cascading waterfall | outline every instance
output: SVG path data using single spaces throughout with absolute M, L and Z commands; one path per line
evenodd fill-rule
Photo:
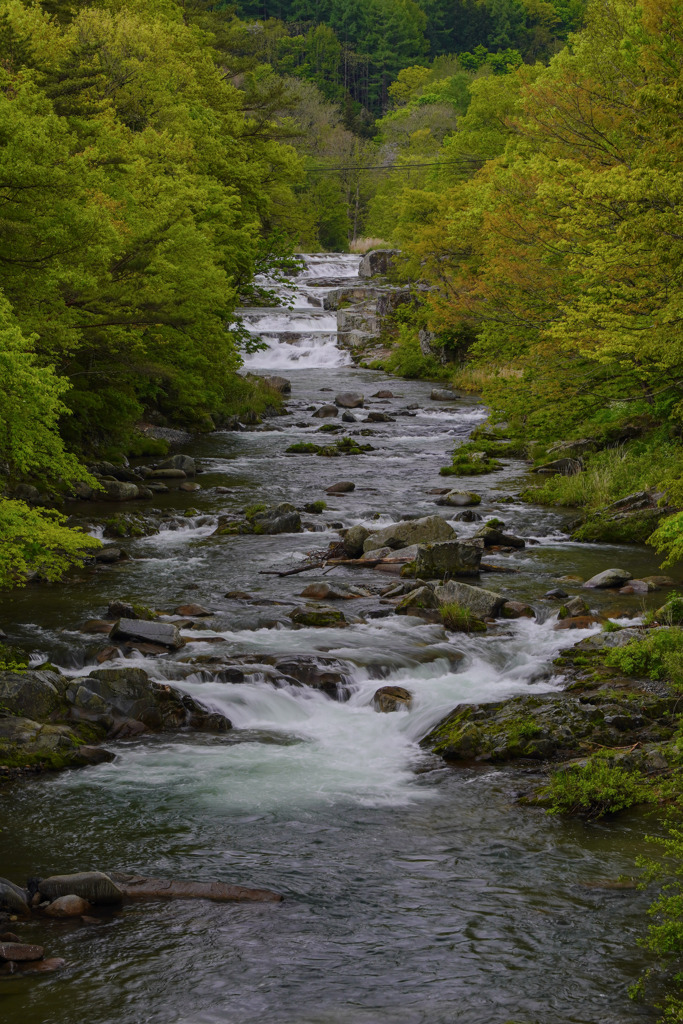
M 250 370 L 285 370 L 295 368 L 310 368 L 339 367 L 351 364 L 350 355 L 337 346 L 337 318 L 335 312 L 323 310 L 324 297 L 336 287 L 360 283 L 358 272 L 361 257 L 353 255 L 303 255 L 304 267 L 292 280 L 291 285 L 276 284 L 263 274 L 255 280 L 258 285 L 271 289 L 282 297 L 283 306 L 252 308 L 239 310 L 242 321 L 249 332 L 259 337 L 266 347 L 245 356 L 245 367 Z

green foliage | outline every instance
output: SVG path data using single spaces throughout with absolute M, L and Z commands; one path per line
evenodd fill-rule
M 28 668 L 28 655 L 16 648 L 0 642 L 0 671 L 22 672 Z M 0 716 L 3 712 L 3 706 L 0 704 Z
M 0 504 L 0 532 L 3 542 L 0 548 L 0 588 L 23 586 L 33 576 L 50 581 L 57 581 L 71 566 L 82 563 L 85 557 L 101 546 L 99 541 L 77 530 L 66 526 L 66 517 L 53 510 L 31 508 L 21 501 L 3 500 Z
M 553 773 L 547 786 L 543 787 L 539 793 L 550 814 L 579 815 L 592 820 L 621 811 L 636 804 L 646 802 L 653 799 L 652 793 L 639 773 L 615 762 L 607 750 L 594 753 L 583 765 L 570 765 Z
M 661 567 L 667 567 L 675 564 L 683 559 L 683 512 L 679 512 L 662 520 L 659 526 L 650 537 L 648 542 L 652 545 L 659 554 L 665 554 L 665 559 Z
M 649 630 L 642 639 L 633 639 L 623 647 L 608 651 L 605 658 L 605 664 L 618 670 L 629 676 L 644 677 L 660 680 L 665 679 L 677 690 L 683 689 L 683 629 L 675 627 Z
M 442 621 L 446 628 L 453 631 L 464 632 L 486 632 L 486 624 L 474 616 L 471 611 L 455 602 L 443 604 L 439 609 Z
M 326 510 L 327 506 L 326 502 L 322 500 L 312 502 L 304 504 L 304 512 L 311 514 L 320 514 Z

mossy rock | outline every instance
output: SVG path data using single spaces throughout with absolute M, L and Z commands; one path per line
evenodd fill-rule
M 644 544 L 657 527 L 664 514 L 664 510 L 650 509 L 646 510 L 609 516 L 602 514 L 593 515 L 572 531 L 571 538 L 577 541 L 593 543 Z
M 333 608 L 316 608 L 302 607 L 293 610 L 290 614 L 290 618 L 295 625 L 318 628 L 333 627 L 342 627 L 346 625 L 346 618 L 342 612 Z
M 668 699 L 642 694 L 635 700 L 617 692 L 595 692 L 588 697 L 569 695 L 522 696 L 490 704 L 458 706 L 422 742 L 448 761 L 481 761 L 502 762 L 524 759 L 562 761 L 601 747 L 618 747 L 639 742 L 654 742 L 669 738 L 675 729 L 675 698 Z

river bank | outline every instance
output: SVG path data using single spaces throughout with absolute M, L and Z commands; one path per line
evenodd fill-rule
M 566 512 L 526 504 L 517 497 L 528 480 L 526 465 L 513 459 L 493 474 L 455 482 L 481 495 L 476 514 L 503 520 L 505 532 L 525 539 L 525 546 L 485 556 L 514 571 L 481 576 L 483 585 L 536 610 L 536 619 L 495 620 L 486 633 L 453 633 L 437 623 L 398 613 L 385 592 L 401 579 L 378 568 L 343 565 L 292 576 L 273 576 L 340 541 L 340 531 L 362 524 L 370 532 L 437 514 L 467 543 L 482 524 L 455 518 L 463 509 L 438 505 L 445 482 L 438 470 L 486 413 L 470 395 L 446 402 L 431 398 L 432 386 L 347 366 L 327 341 L 323 366 L 316 366 L 316 344 L 286 372 L 292 386 L 287 415 L 252 429 L 206 435 L 181 451 L 197 461 L 199 491 L 180 491 L 173 483 L 148 506 L 80 505 L 79 520 L 104 533 L 111 518 L 136 515 L 155 526 L 150 534 L 106 538 L 129 558 L 86 568 L 58 587 L 34 586 L 3 601 L 0 623 L 12 642 L 56 666 L 73 689 L 101 670 L 135 669 L 230 721 L 231 730 L 152 732 L 105 742 L 115 760 L 75 771 L 26 779 L 0 791 L 8 827 L 0 835 L 2 874 L 15 879 L 90 868 L 173 878 L 220 879 L 284 893 L 283 903 L 268 907 L 183 904 L 126 907 L 103 926 L 32 921 L 21 938 L 37 940 L 69 966 L 47 979 L 7 978 L 0 985 L 9 1021 L 158 1021 L 395 1022 L 450 1022 L 455 1004 L 465 1024 L 513 1019 L 556 1023 L 655 1019 L 652 1009 L 628 1001 L 626 990 L 648 960 L 636 945 L 649 895 L 610 885 L 645 848 L 643 819 L 633 810 L 611 824 L 564 821 L 518 805 L 515 797 L 539 775 L 534 765 L 515 770 L 480 761 L 451 768 L 418 744 L 457 705 L 560 693 L 567 679 L 553 661 L 570 642 L 568 632 L 553 629 L 559 603 L 545 593 L 561 586 L 571 598 L 582 594 L 596 612 L 623 620 L 662 603 L 664 591 L 640 595 L 583 589 L 580 579 L 619 565 L 638 579 L 657 572 L 657 561 L 646 548 L 587 545 L 568 541 Z M 158 610 L 189 639 L 178 651 L 152 655 L 130 648 L 97 665 L 110 637 L 80 631 L 87 620 L 109 621 L 109 604 L 117 600 Z M 351 390 L 365 396 L 343 431 L 374 450 L 338 458 L 285 452 L 295 443 L 329 443 L 328 420 L 312 414 Z M 287 502 L 300 511 L 302 533 L 215 533 L 219 523 L 249 520 L 244 511 Z M 372 695 L 387 684 L 411 691 L 411 711 L 378 714 Z M 346 621 L 317 627 L 296 624 L 291 612 L 305 606 L 340 609 Z M 328 691 L 295 682 L 296 664 L 326 668 Z M 311 582 L 362 593 L 349 598 L 316 600 L 301 594 Z M 253 372 L 273 373 L 267 353 L 254 356 Z M 600 635 L 600 623 L 590 623 L 570 640 Z M 353 481 L 354 490 L 328 495 L 331 484 Z M 330 699 L 338 671 L 346 700 Z M 203 606 L 210 616 L 179 613 L 187 605 Z M 322 511 L 304 511 L 318 500 L 327 503 Z

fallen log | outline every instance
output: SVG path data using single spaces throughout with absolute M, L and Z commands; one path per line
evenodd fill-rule
M 280 902 L 284 898 L 281 894 L 265 889 L 254 889 L 236 885 L 229 885 L 218 881 L 200 882 L 152 878 L 117 872 L 113 872 L 109 875 L 127 899 L 206 899 L 218 902 Z

